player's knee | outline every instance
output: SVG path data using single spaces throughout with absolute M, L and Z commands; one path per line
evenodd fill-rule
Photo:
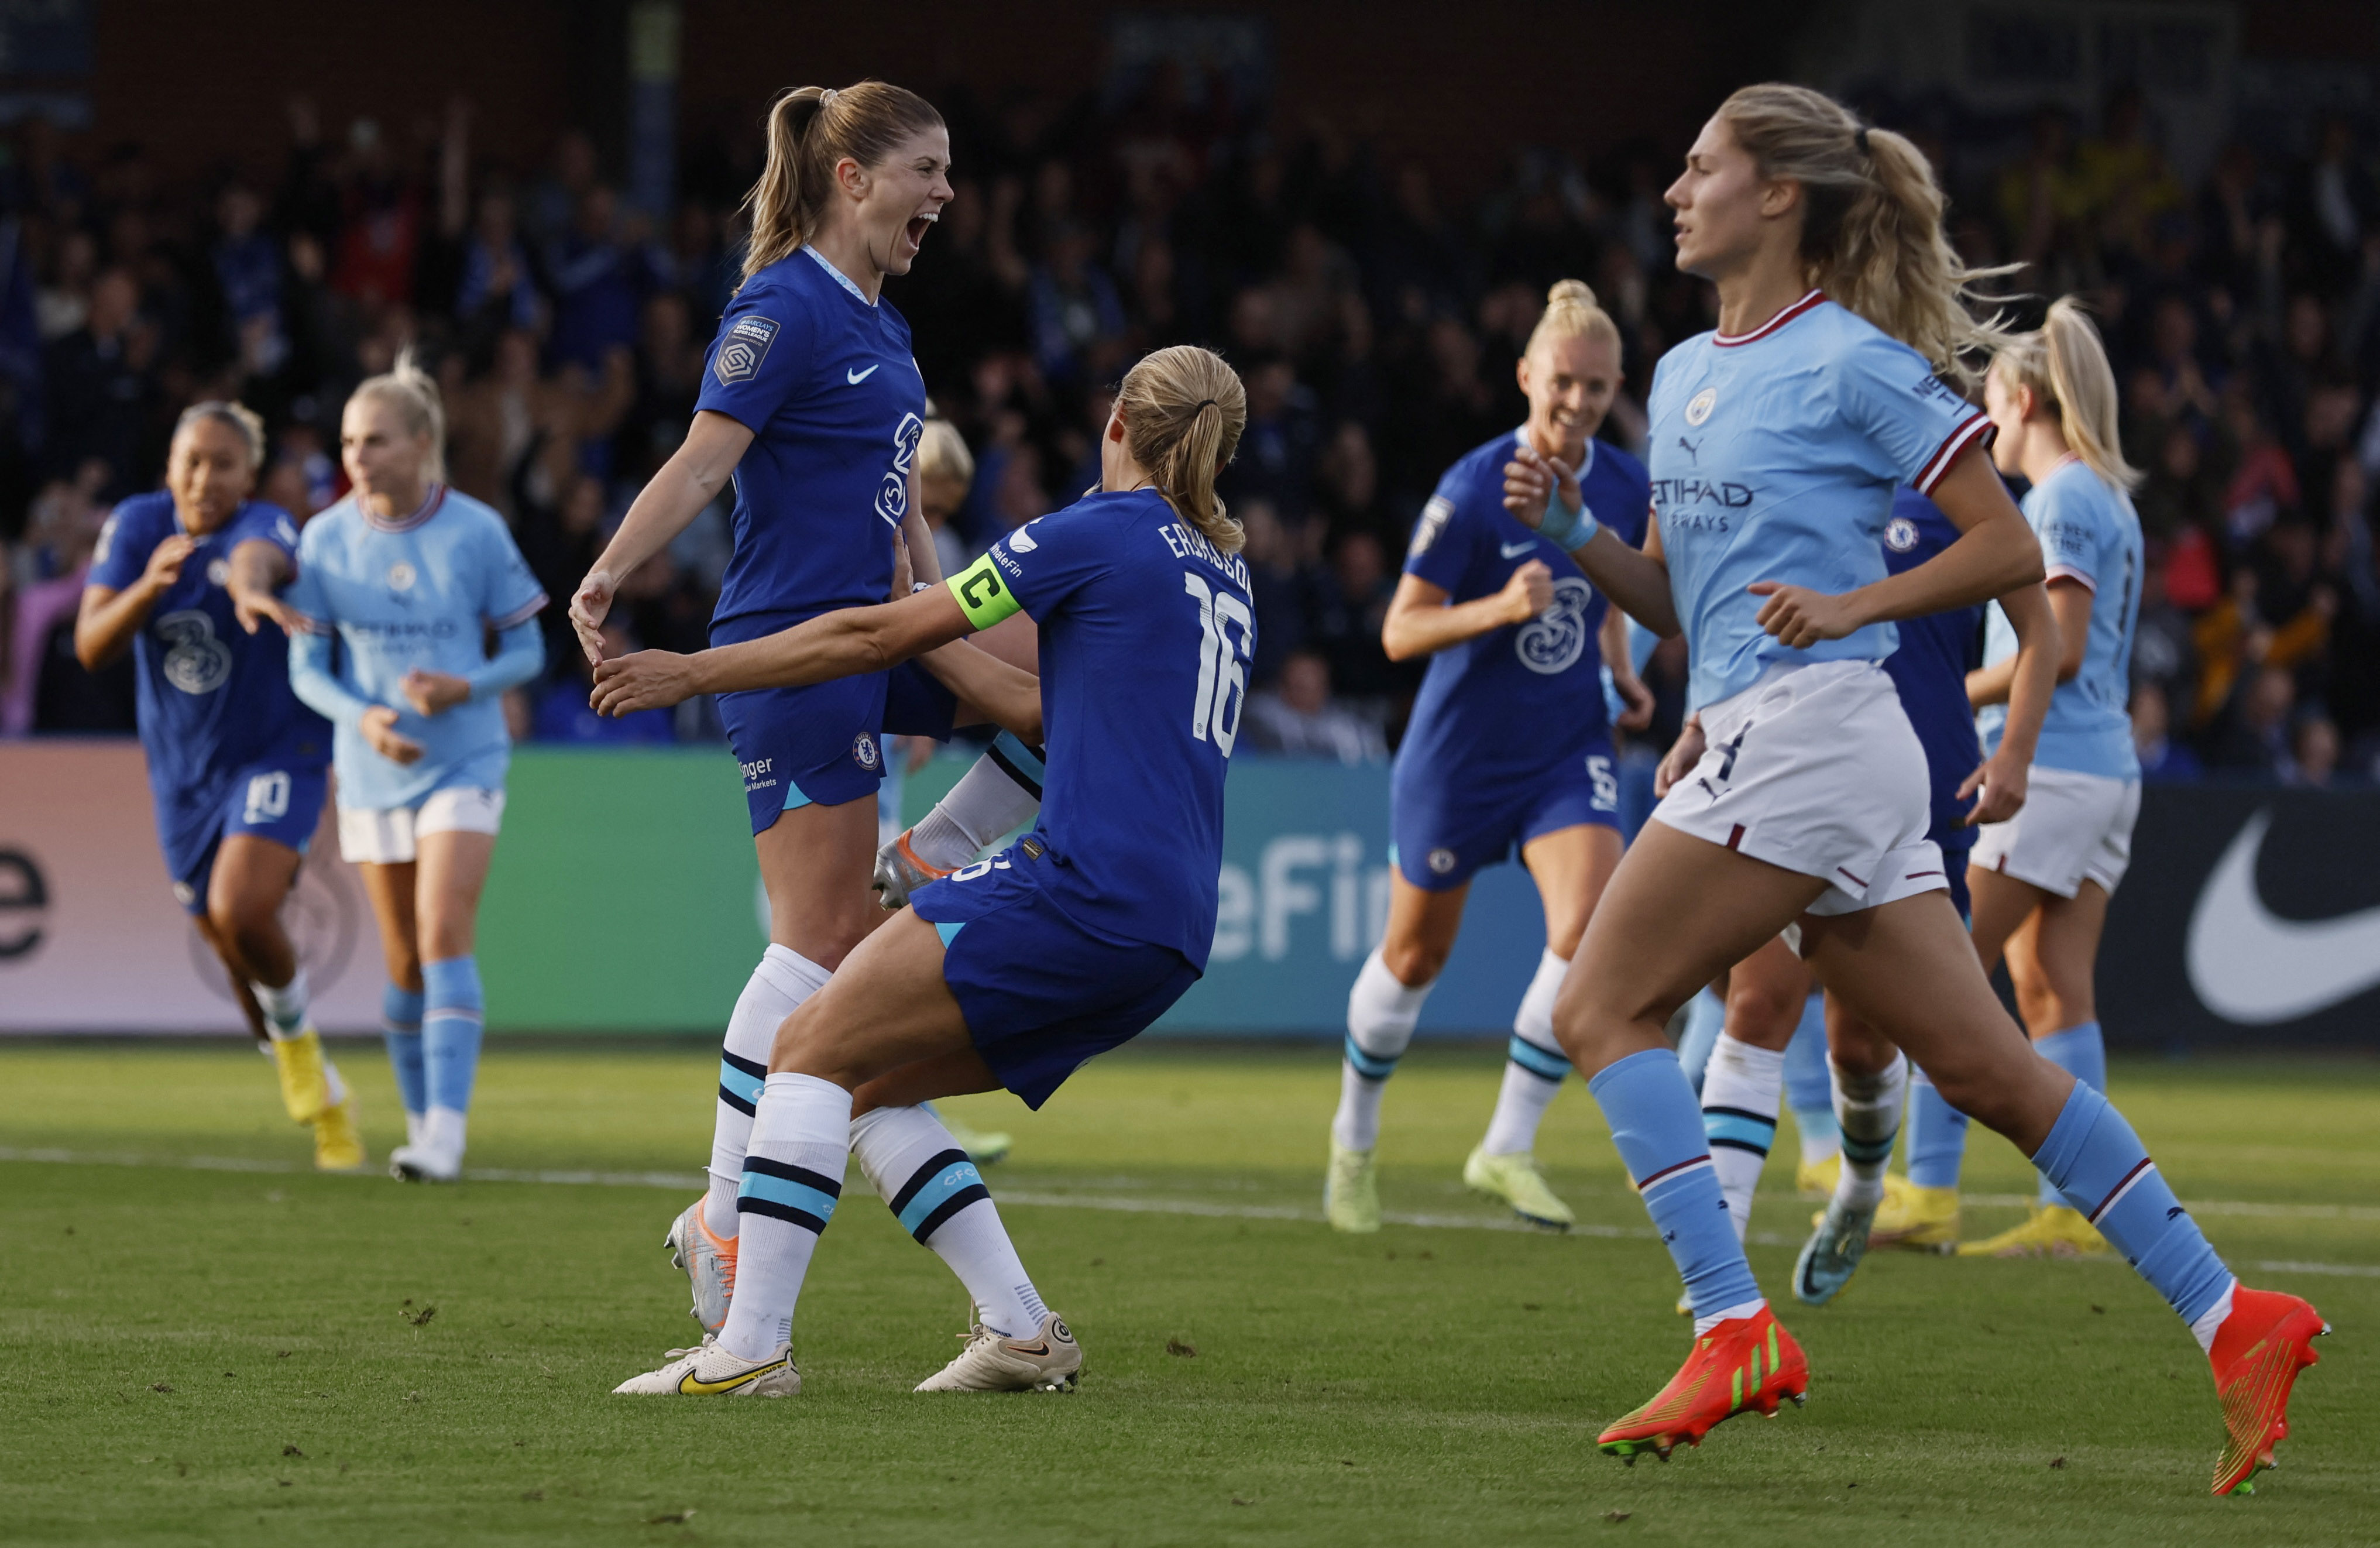
M 1417 989 L 1433 982 L 1443 970 L 1451 952 L 1451 945 L 1415 939 L 1393 940 L 1383 942 L 1381 952 L 1383 965 L 1407 989 Z

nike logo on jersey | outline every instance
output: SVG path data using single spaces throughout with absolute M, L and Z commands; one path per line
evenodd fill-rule
M 2269 1025 L 2310 1016 L 2380 984 L 2380 907 L 2311 922 L 2280 919 L 2265 907 L 2256 885 L 2256 864 L 2272 813 L 2262 810 L 2250 819 L 2226 850 L 2206 882 L 2193 911 L 2187 942 L 2187 967 L 2192 987 L 2204 1006 L 2228 1020 L 2246 1025 Z
M 880 368 L 880 363 L 869 366 L 867 370 L 855 372 L 847 368 L 846 378 L 848 384 L 857 384 L 864 381 Z
M 1536 545 L 1534 541 L 1530 540 L 1515 544 L 1500 544 L 1500 551 L 1503 558 L 1508 559 L 1518 558 L 1534 551 Z

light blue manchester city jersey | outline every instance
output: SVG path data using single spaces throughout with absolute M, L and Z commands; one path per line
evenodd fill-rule
M 2026 494 L 2021 507 L 2040 539 L 2048 580 L 2070 579 L 2091 589 L 2094 598 L 2085 651 L 2078 675 L 2057 688 L 2044 724 L 2034 761 L 2041 766 L 2128 781 L 2140 778 L 2128 710 L 2130 661 L 2141 595 L 2143 551 L 2142 528 L 2128 494 L 2102 480 L 2078 457 L 2066 462 Z M 1996 663 L 2017 653 L 2017 637 L 2000 607 L 1994 603 L 1987 613 L 1985 662 Z M 1977 717 L 1986 747 L 1996 750 L 2006 721 L 2006 706 L 1991 705 Z
M 1880 623 L 1804 650 L 1789 649 L 1764 632 L 1755 620 L 1765 600 L 1746 591 L 1765 579 L 1839 595 L 1882 579 L 1888 572 L 1881 543 L 1898 483 L 1930 494 L 1961 451 L 1989 434 L 1989 420 L 1937 378 L 1923 357 L 1815 290 L 1760 328 L 1740 336 L 1704 334 L 1673 348 L 1658 365 L 1650 399 L 1649 461 L 1653 506 L 1691 658 L 1690 707 L 1701 708 L 1740 693 L 1771 664 L 1887 658 L 1898 646 L 1895 627 Z
M 335 728 L 334 761 L 341 806 L 378 810 L 415 804 L 469 764 L 487 772 L 468 782 L 500 786 L 510 746 L 499 697 L 461 703 L 432 718 L 418 714 L 398 688 L 412 668 L 467 676 L 487 664 L 486 630 L 501 632 L 531 618 L 548 601 L 500 517 L 492 508 L 450 489 L 435 487 L 419 512 L 383 523 L 348 496 L 320 514 L 303 528 L 288 603 L 318 632 L 336 635 L 338 682 L 361 701 L 398 710 L 395 731 L 425 745 L 424 758 L 402 766 L 373 750 L 356 725 L 342 721 Z

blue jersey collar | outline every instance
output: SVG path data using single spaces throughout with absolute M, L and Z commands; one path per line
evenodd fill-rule
M 869 300 L 857 285 L 812 246 L 805 244 L 799 250 L 808 254 L 849 294 L 872 309 L 878 304 Z

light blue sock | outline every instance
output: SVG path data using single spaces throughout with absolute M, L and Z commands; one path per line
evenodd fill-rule
M 1673 1259 L 1697 1319 L 1761 1298 L 1710 1160 L 1702 1114 L 1670 1050 L 1653 1048 L 1623 1058 L 1599 1071 L 1587 1084 L 1607 1120 L 1618 1150 Z
M 1921 1068 L 1912 1072 L 1908 1121 L 1908 1177 L 1912 1186 L 1931 1188 L 1958 1188 L 1969 1119 L 1943 1099 Z
M 1718 1039 L 1724 1027 L 1725 1009 L 1723 1001 L 1706 986 L 1688 1004 L 1686 1019 L 1677 1049 L 1679 1062 L 1698 1099 L 1701 1093 L 1706 1067 Z
M 1840 1147 L 1840 1130 L 1834 1110 L 1825 1029 L 1824 994 L 1813 993 L 1807 1000 L 1803 1013 L 1787 1050 L 1783 1075 L 1787 1106 L 1791 1110 L 1805 1148 L 1813 1139 Z
M 2100 1026 L 2095 1019 L 2034 1041 L 2035 1052 L 2104 1096 L 2107 1087 L 2106 1052 Z M 2082 1207 L 2061 1196 L 2045 1176 L 2040 1185 L 2039 1202 L 2045 1206 L 2062 1204 Z
M 2130 1125 L 2099 1091 L 2078 1080 L 2050 1133 L 2033 1157 L 2034 1164 L 2190 1324 L 2194 1324 L 2219 1302 L 2234 1279 L 2162 1176 Z
M 483 1000 L 475 957 L 464 957 L 423 963 L 425 1006 L 422 1038 L 430 1105 L 468 1113 L 481 1042 Z
M 384 986 L 382 1004 L 384 1039 L 404 1109 L 417 1117 L 427 1111 L 428 1093 L 421 1025 L 424 999 L 421 992 L 406 990 L 392 982 Z

